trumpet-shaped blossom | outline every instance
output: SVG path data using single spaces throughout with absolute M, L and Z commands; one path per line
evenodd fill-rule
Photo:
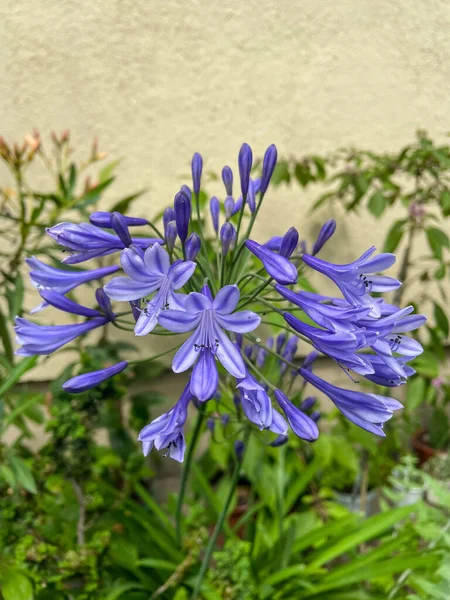
M 187 411 L 189 403 L 193 397 L 188 384 L 185 388 L 179 400 L 171 410 L 152 421 L 150 424 L 143 428 L 139 434 L 138 440 L 142 442 L 143 453 L 146 457 L 154 446 L 157 450 L 166 449 L 165 455 L 179 462 L 183 462 L 186 447 L 183 429 L 187 416 Z
M 73 224 L 66 221 L 45 230 L 59 244 L 75 252 L 61 262 L 68 264 L 76 264 L 90 259 L 107 255 L 124 249 L 127 246 L 119 236 L 99 228 L 89 223 Z M 130 238 L 131 243 L 142 248 L 147 248 L 155 244 L 162 244 L 163 240 L 156 238 Z
M 128 365 L 128 361 L 122 361 L 110 367 L 78 375 L 70 379 L 63 384 L 63 389 L 69 393 L 75 394 L 84 392 L 113 377 L 123 371 Z
M 297 282 L 297 269 L 287 258 L 267 249 L 263 246 L 252 240 L 246 240 L 245 243 L 246 247 L 263 263 L 265 269 L 272 278 L 279 283 L 287 285 L 292 284 Z
M 240 392 L 241 405 L 246 416 L 250 421 L 258 426 L 262 430 L 269 430 L 275 433 L 283 435 L 287 433 L 288 427 L 286 422 L 282 416 L 273 408 L 269 397 L 266 391 L 251 375 L 247 374 L 245 378 L 239 381 L 237 387 Z
M 401 286 L 400 282 L 392 277 L 380 276 L 375 274 L 387 269 L 394 264 L 396 259 L 395 254 L 383 253 L 371 258 L 376 249 L 372 247 L 353 263 L 339 265 L 331 263 L 307 254 L 302 255 L 303 261 L 309 266 L 327 276 L 337 285 L 348 302 L 354 306 L 367 306 L 371 308 L 370 316 L 379 317 L 381 313 L 378 302 L 370 296 L 369 292 L 390 292 Z
M 133 248 L 123 250 L 121 257 L 121 265 L 127 276 L 115 277 L 103 287 L 106 293 L 111 299 L 121 301 L 132 301 L 146 297 L 152 293 L 157 292 L 142 311 L 135 328 L 135 334 L 140 336 L 148 334 L 156 326 L 158 314 L 162 310 L 170 308 L 182 308 L 185 296 L 174 292 L 183 287 L 193 274 L 196 266 L 193 261 L 177 261 L 171 265 L 168 253 L 159 245 L 156 244 L 141 254 Z
M 300 369 L 300 373 L 304 378 L 308 382 L 328 396 L 347 419 L 362 428 L 379 436 L 384 436 L 383 428 L 383 424 L 391 418 L 395 410 L 402 408 L 401 403 L 391 398 L 374 394 L 370 394 L 352 390 L 342 389 L 328 383 L 307 370 Z
M 112 266 L 86 271 L 71 271 L 60 269 L 47 265 L 34 256 L 25 260 L 30 269 L 30 277 L 33 283 L 39 291 L 44 290 L 53 290 L 61 294 L 65 294 L 82 284 L 99 279 L 118 271 L 120 266 Z M 38 312 L 49 304 L 44 301 L 30 312 L 33 313 Z
M 311 442 L 314 441 L 318 438 L 319 432 L 315 422 L 298 408 L 292 404 L 285 394 L 281 390 L 277 389 L 274 392 L 275 397 L 279 405 L 286 417 L 293 432 L 300 438 Z
M 245 366 L 239 350 L 225 334 L 224 330 L 237 333 L 247 333 L 252 331 L 260 324 L 260 316 L 248 310 L 234 312 L 241 293 L 236 285 L 229 285 L 222 288 L 213 299 L 207 286 L 203 288 L 202 293 L 192 292 L 186 299 L 183 310 L 165 310 L 158 315 L 158 323 L 167 330 L 178 333 L 194 332 L 183 344 L 173 359 L 172 368 L 175 373 L 181 373 L 195 364 L 191 378 L 191 391 L 199 401 L 205 401 L 212 397 L 217 389 L 218 377 L 216 358 L 231 375 L 239 379 L 245 378 L 246 372 Z

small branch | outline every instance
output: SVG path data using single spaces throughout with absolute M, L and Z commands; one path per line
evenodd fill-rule
M 85 531 L 86 509 L 85 498 L 81 488 L 78 484 L 75 479 L 70 479 L 71 483 L 79 505 L 79 516 L 77 524 L 77 542 L 79 546 L 84 546 L 85 542 L 85 538 L 84 535 Z

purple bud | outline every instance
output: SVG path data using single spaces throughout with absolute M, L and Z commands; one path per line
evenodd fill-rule
M 236 340 L 236 344 L 239 349 L 243 348 L 242 347 L 243 341 L 243 336 L 241 333 L 237 333 L 235 334 Z
M 234 394 L 233 397 L 233 402 L 236 408 L 241 406 L 241 400 L 239 395 L 238 394 Z
M 252 240 L 246 240 L 245 243 L 246 247 L 262 262 L 269 275 L 279 283 L 286 285 L 298 282 L 297 268 L 286 258 L 269 250 L 263 246 Z
M 174 201 L 174 206 L 175 210 L 177 231 L 181 241 L 184 243 L 188 235 L 189 223 L 191 215 L 191 202 L 189 196 L 183 191 L 181 191 L 176 194 Z
M 261 347 L 258 350 L 256 358 L 256 364 L 258 368 L 259 368 L 263 367 L 268 353 L 266 349 Z
M 112 228 L 111 220 L 112 218 L 112 213 L 104 211 L 94 211 L 89 217 L 90 222 L 94 225 L 98 227 L 107 228 Z M 147 225 L 148 221 L 142 218 L 128 217 L 124 216 L 125 221 L 128 226 L 140 226 Z
M 264 156 L 263 162 L 261 182 L 260 187 L 260 191 L 262 195 L 264 195 L 270 182 L 277 160 L 277 150 L 276 146 L 272 143 L 267 149 Z
M 317 410 L 310 414 L 311 421 L 312 420 L 316 423 L 318 422 L 321 417 L 321 412 Z
M 239 440 L 237 440 L 236 442 L 235 440 L 234 448 L 237 460 L 240 462 L 242 461 L 243 455 L 245 449 L 245 445 L 243 441 Z
M 192 172 L 193 188 L 195 195 L 199 196 L 198 195 L 200 191 L 203 162 L 202 156 L 198 153 L 195 153 L 192 160 L 191 167 Z
M 229 423 L 230 419 L 230 415 L 226 413 L 221 415 L 221 423 L 224 427 Z
M 123 361 L 115 365 L 104 369 L 103 369 L 79 375 L 72 378 L 65 382 L 62 387 L 66 392 L 75 394 L 84 392 L 90 389 L 123 371 L 128 366 L 128 362 Z
M 252 360 L 253 352 L 254 349 L 253 346 L 248 344 L 248 345 L 245 346 L 244 351 L 245 356 L 250 360 Z
M 231 168 L 228 166 L 224 166 L 222 170 L 222 179 L 228 196 L 232 196 L 233 184 L 233 174 Z
M 139 300 L 130 301 L 129 303 L 132 311 L 132 315 L 135 321 L 137 322 L 141 314 L 140 308 L 141 302 L 140 298 Z
M 296 336 L 292 336 L 287 342 L 283 352 L 283 356 L 286 360 L 290 361 L 294 358 L 297 351 L 298 345 L 298 339 Z
M 165 229 L 165 235 L 167 250 L 172 251 L 174 247 L 177 235 L 177 229 L 175 221 L 170 221 L 167 225 Z
M 250 179 L 248 190 L 247 198 L 247 202 L 249 206 L 251 212 L 254 213 L 256 209 L 256 195 L 255 186 L 254 182 Z
M 169 222 L 177 220 L 176 219 L 176 215 L 174 209 L 170 207 L 169 207 L 164 210 L 163 216 L 163 220 L 164 232 L 166 232 L 166 228 Z
M 299 407 L 301 411 L 306 412 L 310 410 L 315 404 L 317 400 L 315 397 L 311 396 L 309 397 L 308 397 L 301 403 Z
M 227 196 L 227 197 L 224 202 L 225 216 L 227 221 L 230 219 L 234 212 L 234 204 L 235 206 L 234 200 L 231 196 Z
M 332 219 L 323 224 L 316 241 L 313 246 L 312 253 L 313 256 L 317 254 L 328 240 L 329 240 L 334 233 L 336 228 L 336 221 Z
M 280 434 L 282 435 L 278 435 L 276 439 L 269 444 L 272 447 L 279 447 L 287 443 L 288 439 L 288 435 L 284 435 Z
M 198 254 L 200 250 L 201 246 L 201 240 L 198 234 L 192 232 L 187 239 L 185 244 L 186 256 L 186 260 L 194 261 Z
M 250 176 L 252 165 L 253 160 L 252 151 L 248 144 L 244 143 L 241 147 L 238 158 L 239 169 L 242 195 L 246 196 L 248 191 Z
M 210 211 L 212 219 L 214 229 L 217 235 L 219 228 L 219 227 L 220 204 L 218 198 L 214 196 L 210 200 Z
M 277 389 L 274 392 L 275 397 L 279 405 L 286 417 L 293 432 L 299 437 L 308 441 L 315 441 L 318 437 L 319 433 L 316 424 L 306 415 L 300 410 L 294 406 L 281 390 Z
M 115 314 L 112 312 L 111 302 L 109 298 L 104 291 L 103 288 L 98 288 L 95 293 L 95 295 L 98 305 L 108 319 L 109 318 L 112 322 L 115 318 Z
M 310 352 L 305 358 L 302 365 L 302 368 L 307 370 L 311 370 L 311 367 L 317 358 L 319 354 L 318 352 L 314 350 L 314 351 Z
M 280 250 L 283 239 L 283 236 L 275 236 L 271 238 L 267 241 L 267 242 L 262 245 L 269 250 L 279 252 Z
M 280 333 L 277 338 L 276 343 L 276 351 L 279 355 L 280 354 L 284 344 L 286 340 L 286 334 L 284 333 Z
M 192 193 L 190 189 L 187 185 L 185 185 L 185 184 L 181 186 L 180 191 L 184 192 L 189 198 L 191 201 L 192 197 Z
M 132 242 L 125 217 L 117 212 L 113 212 L 111 218 L 111 225 L 115 232 L 121 240 L 125 247 L 128 247 Z
M 220 232 L 220 239 L 222 243 L 222 252 L 223 256 L 226 256 L 232 244 L 236 238 L 236 229 L 231 223 L 227 222 L 222 225 Z
M 201 293 L 210 300 L 212 301 L 213 299 L 213 297 L 209 286 L 208 283 L 206 283 L 202 286 Z
M 299 236 L 298 232 L 295 227 L 291 227 L 286 233 L 283 238 L 281 243 L 280 250 L 280 255 L 285 256 L 283 257 L 289 258 L 295 250 L 298 244 Z
M 208 430 L 212 433 L 214 433 L 215 425 L 215 420 L 211 418 L 209 418 L 206 423 L 206 426 Z

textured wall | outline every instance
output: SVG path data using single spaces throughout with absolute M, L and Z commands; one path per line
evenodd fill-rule
M 8 140 L 17 139 L 36 126 L 42 131 L 69 128 L 77 145 L 87 147 L 94 135 L 113 157 L 124 157 L 116 190 L 117 195 L 147 185 L 151 190 L 136 212 L 164 207 L 178 187 L 194 150 L 203 152 L 208 169 L 217 170 L 236 155 L 241 141 L 248 141 L 259 155 L 270 142 L 276 142 L 282 155 L 320 152 L 351 143 L 377 149 L 395 149 L 412 138 L 415 128 L 424 127 L 437 136 L 449 129 L 450 89 L 450 3 L 446 0 L 415 2 L 408 0 L 325 0 L 248 0 L 244 2 L 156 0 L 52 0 L 3 0 L 0 4 L 0 50 L 1 132 Z M 304 237 L 311 236 L 325 213 L 306 223 L 307 198 L 297 190 L 280 190 L 273 196 L 276 209 L 268 204 L 262 209 L 257 231 L 260 238 L 272 235 L 295 223 Z M 351 240 L 351 246 L 337 243 L 333 252 L 345 260 L 379 239 L 380 233 L 371 219 L 360 221 L 353 217 L 341 222 L 337 240 Z

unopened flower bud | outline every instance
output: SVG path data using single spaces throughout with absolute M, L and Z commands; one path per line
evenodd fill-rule
M 253 157 L 251 148 L 248 144 L 244 143 L 241 147 L 238 158 L 239 169 L 241 185 L 241 191 L 243 196 L 247 195 L 249 185 L 250 175 L 252 167 Z
M 329 240 L 334 233 L 336 228 L 336 222 L 332 219 L 323 224 L 316 241 L 313 246 L 312 253 L 313 256 L 317 254 L 328 240 Z
M 264 195 L 270 182 L 277 160 L 277 150 L 276 146 L 272 143 L 267 149 L 264 156 L 263 162 L 261 182 L 260 187 L 260 191 L 262 195 Z
M 221 423 L 224 427 L 229 424 L 230 419 L 230 415 L 226 413 L 223 413 L 221 417 Z
M 309 397 L 308 397 L 300 404 L 299 408 L 304 412 L 309 411 L 315 404 L 317 400 L 315 397 L 311 396 Z
M 224 166 L 222 170 L 222 179 L 228 196 L 232 196 L 233 194 L 233 174 L 231 168 L 228 166 Z
M 186 260 L 194 261 L 199 253 L 201 246 L 201 240 L 198 234 L 192 232 L 187 239 L 185 244 Z
M 223 256 L 226 256 L 232 244 L 236 238 L 236 230 L 234 226 L 230 223 L 226 221 L 221 228 L 220 233 L 220 238 L 222 245 L 222 252 Z
M 291 227 L 286 233 L 283 237 L 281 244 L 280 251 L 280 255 L 285 256 L 283 257 L 289 258 L 295 250 L 298 244 L 299 236 L 298 232 L 295 227 Z
M 200 191 L 201 183 L 201 178 L 203 163 L 202 157 L 199 153 L 195 153 L 192 160 L 191 166 L 193 183 L 193 187 L 194 193 L 198 196 Z
M 287 443 L 288 439 L 288 435 L 284 435 L 280 434 L 282 435 L 278 435 L 276 439 L 269 444 L 272 447 L 279 447 Z
M 167 249 L 168 249 L 170 253 L 173 249 L 176 241 L 177 233 L 177 229 L 175 221 L 170 221 L 167 225 L 165 229 L 165 238 Z
M 238 461 L 238 462 L 242 462 L 243 454 L 245 449 L 245 445 L 243 441 L 239 440 L 236 440 L 234 446 L 235 454 Z
M 219 227 L 220 204 L 218 198 L 214 196 L 210 200 L 210 211 L 212 219 L 214 229 L 217 235 L 219 228 Z
M 176 217 L 176 224 L 178 233 L 180 240 L 184 243 L 188 235 L 189 223 L 191 215 L 191 202 L 189 196 L 183 191 L 181 191 L 176 194 L 174 201 L 174 206 Z
M 127 222 L 124 216 L 117 212 L 113 212 L 111 216 L 111 225 L 114 230 L 125 246 L 128 247 L 132 242 L 130 234 L 128 229 Z
M 227 196 L 227 197 L 224 202 L 225 216 L 227 221 L 230 219 L 233 214 L 234 204 L 234 200 L 231 196 Z

